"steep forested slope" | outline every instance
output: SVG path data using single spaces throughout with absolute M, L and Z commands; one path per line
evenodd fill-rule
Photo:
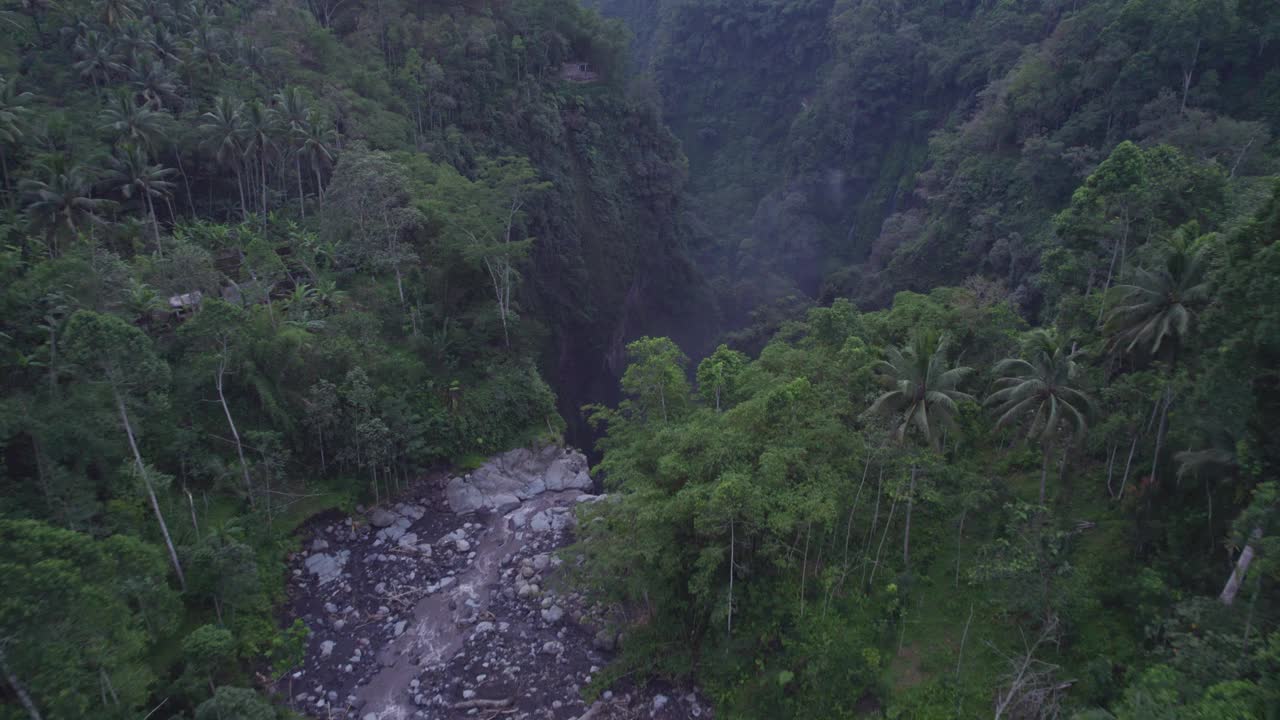
M 883 306 L 895 289 L 925 289 L 978 274 L 1001 279 L 1025 312 L 1037 313 L 1042 299 L 1040 255 L 1055 240 L 1054 214 L 1064 208 L 1077 184 L 1122 141 L 1172 144 L 1196 163 L 1216 161 L 1235 181 L 1266 173 L 1280 87 L 1278 32 L 1273 4 L 1251 0 L 987 3 L 983 2 L 846 0 L 829 2 L 671 0 L 646 6 L 603 0 L 602 9 L 647 29 L 651 71 L 666 101 L 665 112 L 691 158 L 697 202 L 715 239 L 708 265 L 726 279 L 721 295 L 739 320 L 758 302 L 797 290 L 810 297 L 853 296 Z M 1105 274 L 1106 257 L 1085 269 Z M 1246 212 L 1257 203 L 1257 193 L 1241 200 Z M 759 278 L 781 274 L 772 285 Z
M 700 300 L 677 215 L 685 176 L 684 157 L 654 111 L 625 92 L 623 31 L 568 0 L 504 2 L 271 2 L 75 0 L 7 7 L 0 16 L 0 236 L 0 530 L 5 591 L 0 606 L 0 717 L 140 717 L 161 703 L 158 717 L 266 717 L 273 713 L 250 693 L 213 688 L 273 680 L 297 662 L 306 627 L 279 632 L 272 609 L 280 601 L 290 529 L 316 509 L 383 498 L 430 467 L 474 459 L 577 426 L 579 404 L 614 393 L 623 341 L 644 331 L 668 332 Z M 590 65 L 586 83 L 564 78 L 565 63 Z

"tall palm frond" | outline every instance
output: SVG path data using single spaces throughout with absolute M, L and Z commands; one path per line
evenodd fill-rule
M 941 440 L 940 429 L 953 425 L 960 401 L 974 399 L 957 388 L 972 372 L 971 368 L 961 366 L 949 367 L 946 357 L 946 338 L 920 333 L 913 338 L 910 344 L 902 348 L 891 347 L 885 351 L 885 359 L 876 364 L 876 370 L 887 391 L 878 397 L 867 414 L 893 415 L 895 419 L 894 437 L 901 442 L 914 429 L 928 446 L 937 448 Z
M 1142 352 L 1156 357 L 1163 350 L 1174 354 L 1193 332 L 1197 310 L 1207 304 L 1211 290 L 1206 253 L 1181 235 L 1173 241 L 1163 267 L 1153 270 L 1139 269 L 1133 283 L 1117 286 L 1112 290 L 1114 299 L 1105 325 L 1112 349 L 1128 353 Z

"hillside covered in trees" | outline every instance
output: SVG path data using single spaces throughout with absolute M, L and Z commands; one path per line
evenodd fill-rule
M 252 720 L 293 717 L 268 690 L 303 662 L 312 629 L 281 614 L 296 528 L 319 513 L 387 503 L 434 469 L 475 469 L 490 455 L 540 442 L 597 443 L 595 476 L 611 499 L 581 506 L 578 544 L 562 552 L 567 583 L 624 621 L 619 659 L 581 690 L 588 702 L 637 678 L 699 687 L 722 718 L 1062 718 L 1274 720 L 1280 704 L 1280 382 L 1280 7 L 1270 0 L 419 0 L 20 0 L 0 13 L 0 719 L 148 718 Z

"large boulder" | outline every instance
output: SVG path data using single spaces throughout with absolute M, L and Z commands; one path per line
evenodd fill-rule
M 374 527 L 384 528 L 395 524 L 399 517 L 395 512 L 382 508 L 375 508 L 370 515 L 370 522 Z
M 495 457 L 473 472 L 464 476 L 451 478 L 446 487 L 446 497 L 452 510 L 459 515 L 484 509 L 505 513 L 515 509 L 524 501 L 548 491 L 589 490 L 592 486 L 586 458 L 581 452 L 552 445 L 536 449 L 523 448 L 507 452 Z
M 342 550 L 335 554 L 316 553 L 306 558 L 304 564 L 309 571 L 317 576 L 320 584 L 326 584 L 340 578 L 350 554 L 350 550 Z

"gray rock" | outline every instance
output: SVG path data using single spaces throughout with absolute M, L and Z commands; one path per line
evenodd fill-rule
M 580 453 L 551 445 L 537 450 L 517 449 L 495 457 L 472 473 L 459 477 L 451 478 L 446 488 L 446 497 L 452 510 L 458 514 L 466 514 L 485 508 L 505 513 L 516 509 L 522 501 L 549 491 L 558 491 L 574 489 L 584 490 L 592 488 L 586 458 Z
M 350 555 L 350 550 L 342 550 L 335 554 L 316 553 L 306 558 L 304 564 L 311 573 L 316 575 L 321 584 L 326 584 L 340 578 L 344 567 Z
M 336 645 L 335 641 L 327 640 L 322 642 L 320 646 L 321 650 L 321 657 L 327 657 L 331 655 Z
M 546 512 L 538 512 L 529 519 L 529 528 L 535 532 L 548 532 L 551 528 L 551 520 Z
M 653 702 L 653 710 L 655 713 L 659 711 L 669 703 L 669 698 L 667 696 L 659 694 L 654 697 Z
M 563 644 L 557 641 L 546 641 L 541 648 L 541 653 L 549 655 L 557 655 L 563 652 L 564 648 Z
M 470 544 L 467 540 L 463 539 L 459 539 L 455 541 L 455 547 L 458 552 L 463 553 L 469 552 L 471 548 Z
M 595 635 L 593 639 L 593 644 L 595 648 L 608 652 L 612 652 L 616 647 L 616 634 L 610 630 L 606 629 L 601 629 Z
M 552 607 L 542 611 L 541 615 L 544 621 L 551 623 L 557 623 L 564 617 L 564 610 L 557 605 L 553 605 Z
M 418 544 L 418 536 L 414 533 L 410 532 L 402 535 L 397 541 L 398 545 L 405 548 L 410 548 Z
M 374 527 L 385 528 L 395 524 L 399 516 L 392 512 L 383 508 L 375 508 L 370 516 L 370 522 Z
M 402 620 L 395 623 L 394 630 L 394 635 L 398 637 L 403 634 L 405 630 L 407 625 L 407 621 Z

